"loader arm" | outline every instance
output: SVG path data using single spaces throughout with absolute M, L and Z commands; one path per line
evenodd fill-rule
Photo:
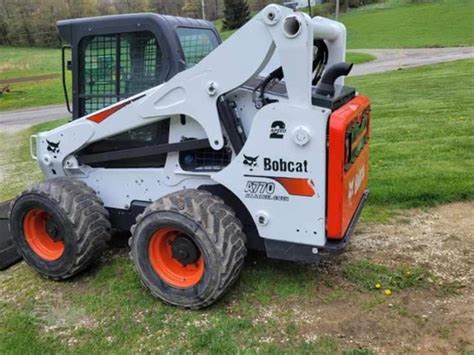
M 328 66 L 344 60 L 345 50 L 345 28 L 341 23 L 317 17 L 311 20 L 305 13 L 295 12 L 287 8 L 275 5 L 269 5 L 199 63 L 193 67 L 178 74 L 167 82 L 51 131 L 40 133 L 36 138 L 36 155 L 43 172 L 47 177 L 61 176 L 66 175 L 65 169 L 76 169 L 80 166 L 73 154 L 85 146 L 111 136 L 162 120 L 173 115 L 185 115 L 191 117 L 199 123 L 204 131 L 212 148 L 219 149 L 223 147 L 224 141 L 217 106 L 217 101 L 221 95 L 241 86 L 259 73 L 266 65 L 274 53 L 280 61 L 284 72 L 289 104 L 303 107 L 311 107 L 311 74 L 313 55 L 313 38 L 326 39 L 329 50 Z

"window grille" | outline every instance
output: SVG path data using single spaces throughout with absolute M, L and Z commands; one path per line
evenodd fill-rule
M 108 35 L 92 36 L 84 38 L 79 46 L 80 68 L 79 72 L 80 90 L 79 96 L 81 116 L 89 114 L 142 91 L 159 84 L 161 67 L 163 58 L 162 52 L 156 39 L 152 33 L 147 31 L 126 33 Z

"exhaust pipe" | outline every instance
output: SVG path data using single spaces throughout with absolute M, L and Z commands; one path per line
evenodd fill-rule
M 316 88 L 316 93 L 323 96 L 334 96 L 335 92 L 335 88 L 334 83 L 339 76 L 347 76 L 350 72 L 353 66 L 353 63 L 340 62 L 331 66 L 330 68 L 326 70 Z

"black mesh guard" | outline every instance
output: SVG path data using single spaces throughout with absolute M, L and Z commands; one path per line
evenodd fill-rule
M 81 115 L 87 115 L 158 84 L 160 67 L 162 63 L 162 53 L 154 35 L 149 31 L 87 37 L 82 40 L 79 48 L 80 54 L 80 89 L 79 98 Z

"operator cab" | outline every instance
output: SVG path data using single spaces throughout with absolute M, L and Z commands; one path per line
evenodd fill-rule
M 67 63 L 67 68 L 72 71 L 72 109 L 73 119 L 87 115 L 168 80 L 179 72 L 193 66 L 219 45 L 221 41 L 218 32 L 212 23 L 208 21 L 148 13 L 116 15 L 58 21 L 57 25 L 60 37 L 68 44 L 63 47 L 63 75 L 66 66 L 64 62 L 64 51 L 70 47 L 72 51 L 72 60 Z M 64 83 L 66 99 L 69 108 L 68 94 Z

